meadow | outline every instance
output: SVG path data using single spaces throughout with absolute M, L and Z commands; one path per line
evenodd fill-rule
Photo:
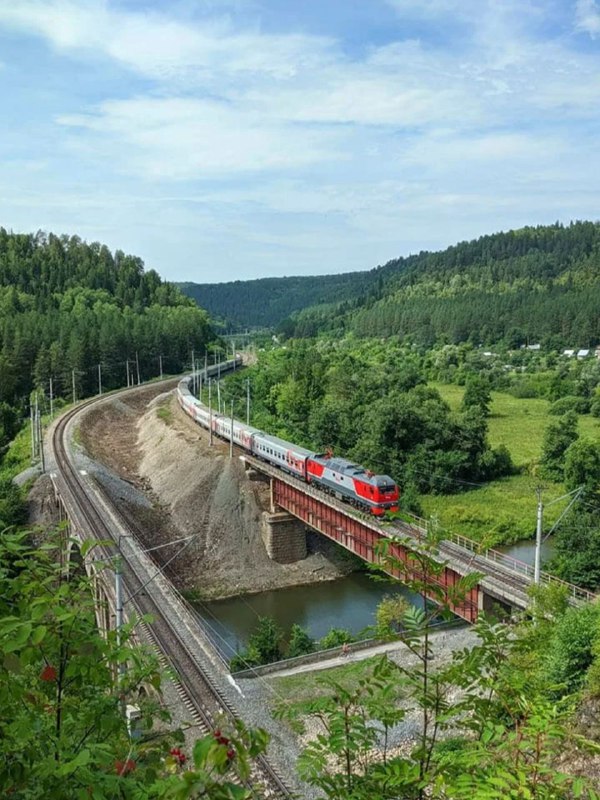
M 565 493 L 563 485 L 541 480 L 537 475 L 537 462 L 539 458 L 545 429 L 549 422 L 557 418 L 548 413 L 550 402 L 537 398 L 516 398 L 503 392 L 492 392 L 491 415 L 489 421 L 489 441 L 494 448 L 503 443 L 508 449 L 519 474 L 456 494 L 421 497 L 421 504 L 425 515 L 436 517 L 443 528 L 484 542 L 489 546 L 512 543 L 521 539 L 533 537 L 536 523 L 536 486 L 543 485 L 543 500 L 546 505 Z M 433 385 L 453 409 L 459 409 L 465 387 L 437 383 Z M 580 435 L 595 439 L 600 438 L 600 421 L 586 414 L 579 417 Z M 561 501 L 545 509 L 545 531 L 554 523 L 566 505 L 566 501 Z

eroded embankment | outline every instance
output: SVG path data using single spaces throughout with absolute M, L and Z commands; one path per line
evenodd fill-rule
M 316 534 L 309 534 L 309 558 L 295 564 L 279 566 L 268 558 L 260 534 L 261 513 L 268 505 L 268 485 L 261 480 L 248 480 L 240 458 L 229 459 L 228 444 L 218 441 L 210 448 L 207 434 L 181 411 L 173 395 L 155 386 L 131 395 L 115 399 L 90 410 L 81 423 L 80 440 L 87 456 L 82 455 L 85 465 L 149 547 L 193 535 L 185 551 L 170 563 L 169 573 L 180 589 L 197 591 L 202 597 L 221 597 L 333 578 L 350 571 L 352 561 L 334 545 Z M 155 551 L 165 564 L 185 543 Z

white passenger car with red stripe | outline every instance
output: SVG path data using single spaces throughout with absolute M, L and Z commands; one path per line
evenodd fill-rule
M 313 455 L 311 451 L 276 437 L 261 433 L 253 435 L 251 451 L 255 456 L 271 463 L 283 470 L 306 480 L 306 463 L 308 458 Z
M 393 479 L 386 475 L 375 475 L 362 467 L 342 458 L 333 458 L 330 453 L 320 454 L 263 432 L 228 416 L 216 413 L 201 402 L 190 390 L 191 376 L 180 381 L 178 388 L 178 400 L 185 412 L 206 429 L 211 427 L 214 433 L 228 441 L 233 437 L 233 442 L 256 457 L 359 508 L 381 517 L 386 511 L 397 511 L 399 504 L 399 490 Z M 234 362 L 211 367 L 201 376 L 219 375 L 232 368 Z M 241 361 L 236 358 L 236 367 Z

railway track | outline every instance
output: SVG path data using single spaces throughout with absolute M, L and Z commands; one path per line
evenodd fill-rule
M 501 602 L 506 602 L 508 588 L 511 600 L 524 609 L 529 603 L 529 588 L 533 582 L 533 569 L 527 565 L 493 550 L 481 550 L 478 544 L 461 536 L 443 539 L 437 546 L 437 559 L 462 575 L 476 572 L 481 574 L 481 583 L 486 593 Z M 408 546 L 417 548 L 425 540 L 427 523 L 416 518 L 414 523 L 399 519 L 391 521 L 382 521 L 345 503 L 333 496 L 305 483 L 236 447 L 235 451 L 255 470 L 297 488 L 304 494 L 314 496 L 319 502 L 361 522 L 384 536 L 399 536 L 408 540 Z M 591 593 L 542 572 L 542 583 L 566 586 L 569 603 L 576 605 L 595 599 Z
M 145 624 L 141 625 L 144 636 L 157 649 L 162 665 L 169 666 L 174 676 L 173 682 L 181 699 L 201 731 L 207 733 L 216 728 L 217 720 L 224 715 L 233 720 L 241 717 L 220 687 L 215 668 L 200 647 L 197 653 L 189 646 L 182 623 L 182 601 L 154 562 L 138 550 L 136 536 L 129 526 L 120 519 L 116 509 L 107 509 L 98 495 L 92 491 L 71 460 L 68 449 L 67 436 L 69 425 L 80 412 L 100 400 L 95 398 L 68 411 L 57 421 L 52 438 L 52 446 L 68 508 L 75 509 L 81 537 L 96 540 L 112 540 L 116 546 L 102 545 L 95 550 L 103 560 L 112 559 L 119 551 L 122 560 L 125 591 L 125 605 L 131 597 L 138 615 L 151 614 L 154 620 L 151 626 Z M 291 791 L 265 756 L 259 756 L 255 761 L 250 788 L 255 787 L 262 797 L 276 800 L 293 797 Z M 118 527 L 127 532 L 119 533 L 113 517 L 117 517 Z M 131 547 L 119 547 L 126 539 Z

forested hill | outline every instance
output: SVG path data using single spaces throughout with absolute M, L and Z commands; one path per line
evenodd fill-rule
M 308 308 L 280 326 L 287 335 L 312 336 L 325 330 L 338 332 L 351 331 L 360 336 L 407 336 L 417 342 L 427 345 L 442 337 L 452 342 L 471 340 L 482 344 L 503 340 L 512 345 L 544 341 L 557 347 L 600 344 L 600 223 L 578 222 L 566 227 L 562 225 L 530 227 L 483 237 L 434 253 L 427 252 L 388 263 L 379 273 L 379 280 L 359 296 L 332 309 Z
M 47 397 L 51 376 L 55 396 L 71 397 L 73 376 L 78 398 L 98 391 L 98 365 L 101 365 L 103 389 L 126 385 L 127 359 L 137 375 L 136 353 L 142 380 L 159 375 L 159 355 L 165 372 L 179 372 L 188 361 L 191 346 L 200 351 L 214 336 L 206 314 L 171 284 L 163 282 L 155 271 L 146 271 L 140 258 L 117 251 L 113 254 L 107 247 L 97 243 L 87 244 L 75 236 L 10 234 L 0 227 L 0 457 L 3 444 L 18 422 L 18 415 L 28 406 L 28 394 L 36 386 Z
M 226 326 L 234 330 L 261 327 L 274 327 L 293 313 L 316 304 L 333 303 L 357 297 L 362 290 L 374 282 L 378 269 L 374 270 L 332 275 L 270 278 L 214 284 L 178 283 L 179 288 L 213 316 L 223 321 Z
M 237 327 L 273 326 L 292 336 L 313 336 L 323 331 L 351 331 L 361 336 L 407 335 L 427 345 L 442 336 L 456 342 L 470 339 L 488 343 L 505 339 L 517 344 L 556 337 L 556 344 L 588 345 L 600 342 L 600 224 L 580 221 L 574 224 L 531 227 L 485 236 L 470 242 L 463 242 L 439 252 L 425 252 L 392 261 L 368 272 L 296 278 L 277 278 L 221 284 L 181 284 L 182 289 L 215 315 L 228 320 Z

